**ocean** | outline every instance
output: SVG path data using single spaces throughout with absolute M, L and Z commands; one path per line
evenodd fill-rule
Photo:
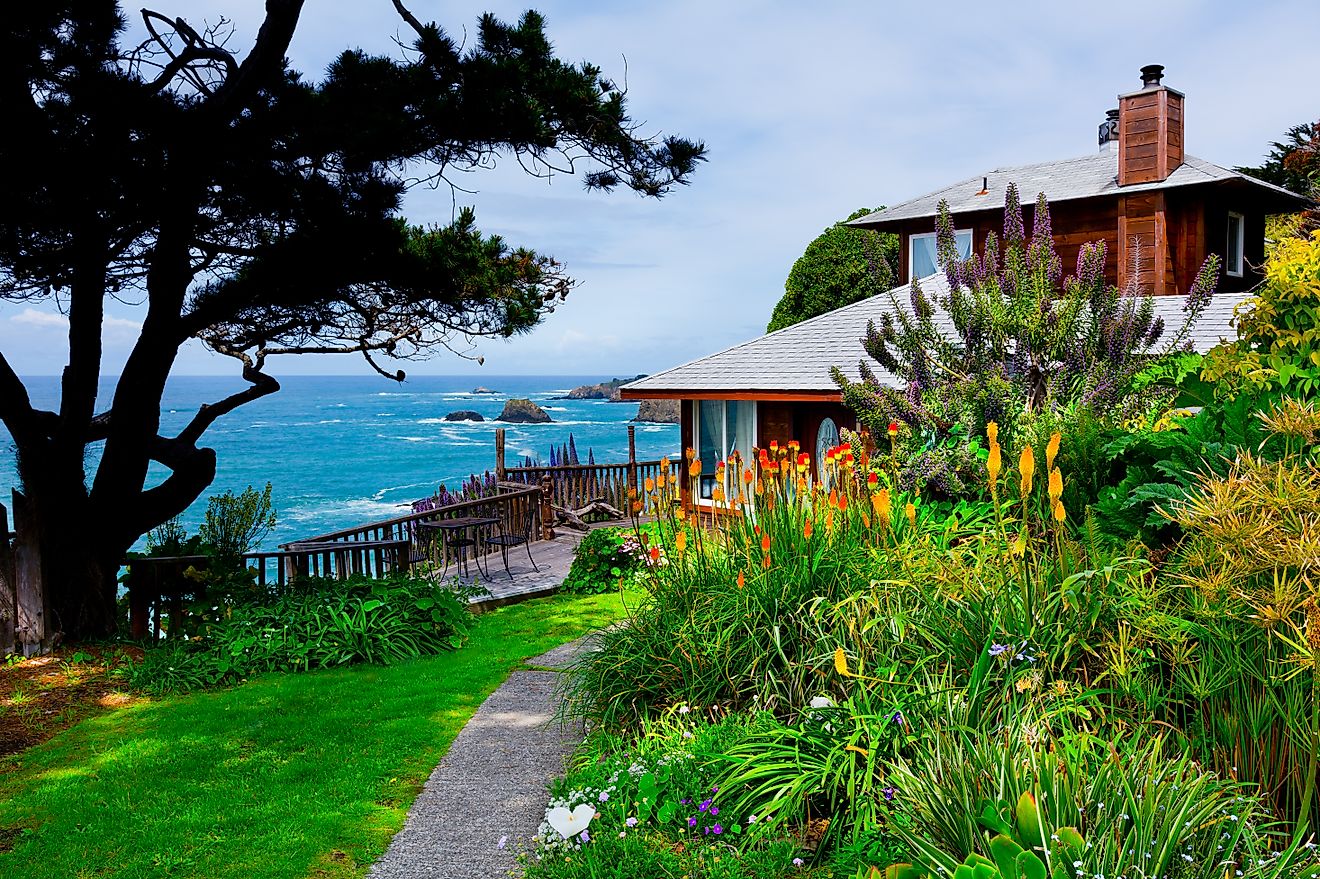
M 611 376 L 416 376 L 401 385 L 375 376 L 293 376 L 280 379 L 282 391 L 239 408 L 216 422 L 202 440 L 217 451 L 218 475 L 210 488 L 182 517 L 189 534 L 200 524 L 208 495 L 272 483 L 278 523 L 263 547 L 402 514 L 410 502 L 434 492 L 441 483 L 455 489 L 462 480 L 494 468 L 494 434 L 497 426 L 506 428 L 506 463 L 514 467 L 526 455 L 548 462 L 550 447 L 566 444 L 571 436 L 584 464 L 591 449 L 598 463 L 627 461 L 627 424 L 637 413 L 637 403 L 555 399 L 574 387 L 608 380 Z M 180 376 L 171 378 L 162 401 L 162 433 L 169 436 L 183 428 L 202 402 L 214 402 L 246 386 L 238 377 Z M 679 453 L 678 425 L 637 424 L 636 438 L 639 461 Z M 519 425 L 494 422 L 509 397 L 528 397 L 548 411 L 553 424 Z M 0 501 L 8 505 L 11 488 L 18 485 L 14 451 L 9 436 L 0 427 Z M 34 405 L 44 408 L 58 407 L 58 377 L 25 378 Z M 446 413 L 468 409 L 483 415 L 485 422 L 444 422 Z M 103 378 L 99 400 L 104 406 L 113 394 L 115 376 Z M 99 448 L 89 448 L 89 481 L 99 458 Z M 152 483 L 166 476 L 165 468 L 153 468 Z M 497 393 L 472 394 L 478 385 Z

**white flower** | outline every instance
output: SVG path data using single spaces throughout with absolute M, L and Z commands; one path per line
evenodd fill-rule
M 497 847 L 500 849 L 504 849 L 508 840 L 508 836 L 504 835 L 498 840 Z
M 830 708 L 836 705 L 830 697 L 823 695 L 817 695 L 810 700 L 809 706 L 814 709 Z
M 678 707 L 678 713 L 685 715 L 690 712 L 690 708 L 685 704 Z

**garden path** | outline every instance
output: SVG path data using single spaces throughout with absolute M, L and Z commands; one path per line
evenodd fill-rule
M 412 806 L 404 826 L 368 873 L 369 879 L 503 879 L 518 870 L 517 853 L 528 850 L 545 814 L 548 781 L 563 772 L 565 759 L 583 736 L 581 723 L 561 723 L 554 717 L 562 699 L 558 687 L 564 670 L 583 652 L 591 635 L 527 661 L 530 670 L 515 671 L 480 707 L 457 737 Z

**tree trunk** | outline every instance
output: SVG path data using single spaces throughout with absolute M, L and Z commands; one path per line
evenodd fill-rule
M 91 515 L 81 462 L 45 451 L 19 450 L 19 468 L 26 493 L 15 492 L 15 561 L 20 601 L 19 638 L 26 652 L 45 652 L 61 641 L 79 641 L 109 637 L 115 633 L 118 566 L 129 546 L 120 545 L 113 532 L 119 530 Z

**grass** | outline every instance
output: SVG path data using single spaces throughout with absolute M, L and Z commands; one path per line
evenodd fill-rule
M 619 618 L 624 610 L 619 595 L 553 597 L 505 608 L 480 617 L 468 645 L 458 652 L 392 666 L 262 676 L 229 690 L 141 702 L 82 722 L 6 763 L 0 781 L 0 874 L 37 879 L 162 877 L 360 877 L 402 825 L 409 805 L 455 736 L 485 697 L 528 658 Z

